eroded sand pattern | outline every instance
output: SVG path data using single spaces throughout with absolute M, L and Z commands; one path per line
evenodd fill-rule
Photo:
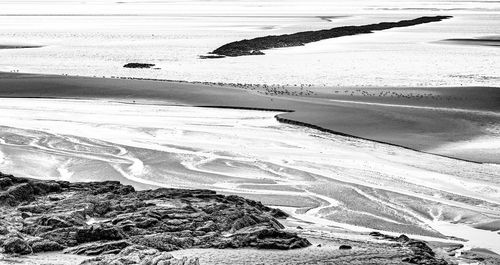
M 378 143 L 328 134 L 310 129 L 278 123 L 274 117 L 278 112 L 152 105 L 142 103 L 54 99 L 0 99 L 0 171 L 27 177 L 44 177 L 75 181 L 106 180 L 113 179 L 144 188 L 155 186 L 208 188 L 241 195 L 283 208 L 302 221 L 360 231 L 381 230 L 437 238 L 453 236 L 469 239 L 468 246 L 483 247 L 500 252 L 500 239 L 498 223 L 500 216 L 500 166 L 493 164 L 479 164 L 436 156 Z M 487 227 L 493 231 L 477 229 L 472 227 Z

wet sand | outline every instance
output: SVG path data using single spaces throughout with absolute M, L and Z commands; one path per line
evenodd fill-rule
M 312 93 L 300 96 L 281 95 L 261 88 L 252 90 L 241 86 L 213 85 L 209 84 L 166 81 L 136 80 L 5 73 L 0 73 L 0 97 L 34 97 L 90 99 L 101 98 L 130 102 L 151 101 L 158 103 L 200 106 L 233 107 L 287 110 L 291 111 L 277 116 L 290 121 L 297 121 L 304 124 L 309 124 L 335 132 L 455 158 L 480 162 L 500 163 L 498 141 L 500 118 L 500 88 L 490 87 L 418 88 L 345 88 L 307 87 Z M 300 91 L 301 87 L 289 87 L 288 91 Z
M 352 231 L 368 232 L 378 230 L 444 240 L 451 236 L 469 239 L 467 245 L 500 251 L 497 243 L 500 239 L 493 225 L 500 219 L 499 204 L 500 184 L 498 176 L 500 165 L 475 163 L 446 158 L 371 141 L 336 135 L 298 126 L 279 123 L 275 118 L 280 112 L 147 104 L 101 100 L 0 98 L 0 170 L 25 177 L 81 181 L 116 180 L 140 189 L 155 187 L 200 188 L 212 189 L 227 194 L 236 194 L 281 208 L 300 221 L 299 225 L 305 228 L 315 223 L 319 228 L 333 226 Z M 486 225 L 494 231 L 481 229 Z M 468 226 L 478 224 L 481 228 Z

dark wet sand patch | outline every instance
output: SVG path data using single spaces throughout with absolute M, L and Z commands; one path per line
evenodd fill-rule
M 449 108 L 459 108 L 500 112 L 500 88 L 492 87 L 456 87 L 418 88 L 421 92 L 441 96 L 441 98 L 393 97 L 378 97 L 376 91 L 393 91 L 399 93 L 406 91 L 414 92 L 415 88 L 363 88 L 361 89 L 375 95 L 352 97 L 345 95 L 335 94 L 334 90 L 343 90 L 354 91 L 361 88 L 320 88 L 314 89 L 317 93 L 311 96 L 285 96 L 265 95 L 235 87 L 187 82 L 117 79 L 9 73 L 0 73 L 0 97 L 68 98 L 85 99 L 108 99 L 131 103 L 142 100 L 163 104 L 183 104 L 196 106 L 233 107 L 252 109 L 290 110 L 277 117 L 309 124 L 335 132 L 423 151 L 435 148 L 444 144 L 471 139 L 485 134 L 485 126 L 500 124 L 500 117 L 496 116 L 447 111 L 437 111 L 432 109 L 402 108 L 331 101 L 331 99 L 350 100 L 396 104 L 415 104 L 422 106 Z M 457 155 L 446 153 L 447 156 L 477 161 L 500 162 L 500 158 L 495 159 L 476 156 L 472 154 Z
M 450 43 L 461 45 L 470 45 L 483 46 L 500 47 L 500 36 L 492 36 L 490 37 L 470 38 L 459 38 L 441 40 L 443 41 L 441 42 Z

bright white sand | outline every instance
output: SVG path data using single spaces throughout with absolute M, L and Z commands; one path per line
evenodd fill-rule
M 62 0 L 44 1 L 19 0 L 15 1 L 0 1 L 0 24 L 7 26 L 0 28 L 0 44 L 45 45 L 38 49 L 1 50 L 0 55 L 0 71 L 19 70 L 23 72 L 95 76 L 121 76 L 196 81 L 251 83 L 309 84 L 338 86 L 500 86 L 500 50 L 496 47 L 449 44 L 440 43 L 442 39 L 471 38 L 498 35 L 500 7 L 499 1 L 403 0 L 371 1 L 332 0 L 270 0 L 266 1 L 200 0 L 175 1 L 171 0 L 150 1 L 78 0 Z M 227 43 L 250 38 L 345 26 L 411 19 L 430 15 L 453 15 L 454 19 L 411 27 L 393 29 L 372 34 L 345 37 L 321 41 L 303 46 L 265 51 L 266 56 L 249 56 L 200 61 L 199 57 Z M 129 62 L 155 63 L 160 69 L 128 69 L 121 66 Z
M 431 155 L 373 142 L 331 135 L 313 130 L 279 123 L 274 119 L 275 112 L 119 103 L 115 102 L 53 99 L 0 99 L 0 171 L 21 176 L 81 181 L 114 179 L 133 184 L 140 188 L 155 186 L 208 188 L 261 200 L 267 204 L 281 206 L 300 220 L 361 231 L 379 230 L 435 237 L 440 232 L 445 235 L 468 238 L 468 247 L 484 247 L 500 252 L 500 236 L 494 232 L 470 228 L 469 224 L 481 223 L 500 219 L 500 166 L 492 164 L 477 164 Z M 273 189 L 272 185 L 287 186 L 294 189 Z M 247 188 L 251 184 L 261 188 Z

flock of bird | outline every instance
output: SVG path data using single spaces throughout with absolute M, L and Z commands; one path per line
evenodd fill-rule
M 221 86 L 232 87 L 247 90 L 266 95 L 273 96 L 314 96 L 319 94 L 312 90 L 319 87 L 327 87 L 327 85 L 301 84 L 262 84 L 242 83 L 220 82 L 185 81 L 162 79 L 128 77 L 110 76 L 111 77 L 102 76 L 102 78 L 124 79 L 175 82 L 201 84 L 209 86 Z M 418 100 L 422 99 L 443 100 L 467 100 L 463 97 L 451 96 L 442 96 L 438 94 L 428 93 L 416 93 L 403 91 L 399 92 L 392 90 L 376 90 L 375 92 L 362 89 L 355 89 L 333 90 L 334 88 L 331 89 L 332 93 L 341 96 L 360 97 L 370 97 L 408 99 L 414 99 Z M 16 73 L 20 70 L 11 70 L 10 72 Z M 64 76 L 71 76 L 67 74 L 61 74 Z M 100 78 L 100 76 L 92 76 L 96 78 Z M 328 92 L 325 90 L 320 90 L 323 92 Z

